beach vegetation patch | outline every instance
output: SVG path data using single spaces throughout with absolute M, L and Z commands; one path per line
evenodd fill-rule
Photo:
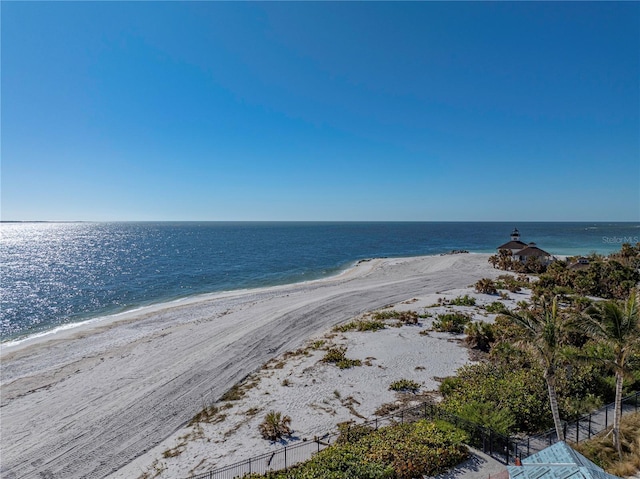
M 420 384 L 414 381 L 403 378 L 399 380 L 395 381 L 389 386 L 389 390 L 401 392 L 406 392 L 417 393 L 421 387 Z
M 350 331 L 366 332 L 367 331 L 376 331 L 387 328 L 384 322 L 379 320 L 370 320 L 360 319 L 342 325 L 338 325 L 332 329 L 336 332 L 342 332 L 342 333 Z
M 236 401 L 241 399 L 245 396 L 246 392 L 241 384 L 236 384 L 221 396 L 220 401 Z
M 450 303 L 451 305 L 460 306 L 475 306 L 476 304 L 476 299 L 472 297 L 471 297 L 467 294 L 463 295 L 465 296 L 459 296 L 451 300 Z
M 479 293 L 485 294 L 496 295 L 498 294 L 496 283 L 492 279 L 488 278 L 482 278 L 476 282 L 474 286 L 475 290 Z
M 290 427 L 291 419 L 290 417 L 281 413 L 281 412 L 272 411 L 268 412 L 263 421 L 259 426 L 259 430 L 263 438 L 268 440 L 275 441 L 287 436 L 291 435 L 292 431 Z
M 464 331 L 466 335 L 465 341 L 469 347 L 480 350 L 485 352 L 489 352 L 492 344 L 495 342 L 495 327 L 491 324 L 480 321 L 468 323 L 465 328 Z
M 596 437 L 578 444 L 574 446 L 576 450 L 588 458 L 611 474 L 621 477 L 631 477 L 640 470 L 640 425 L 640 413 L 634 413 L 621 417 L 620 433 L 622 454 L 622 459 L 611 439 L 611 427 L 600 434 Z
M 273 479 L 406 479 L 440 474 L 468 458 L 468 449 L 463 443 L 469 439 L 467 434 L 444 422 L 432 422 L 421 420 L 414 423 L 390 426 L 373 430 L 367 426 L 343 425 L 341 439 L 331 446 L 321 451 L 308 461 L 285 471 L 249 476 L 253 478 L 263 477 Z
M 498 365 L 490 363 L 479 363 L 462 367 L 454 377 L 445 378 L 440 385 L 440 391 L 443 396 L 441 406 L 444 410 L 487 427 L 502 425 L 508 428 L 508 432 L 535 432 L 544 430 L 553 425 L 547 397 L 547 391 L 542 371 L 536 367 L 530 370 L 517 368 L 510 364 Z M 480 404 L 483 408 L 476 412 L 468 408 L 467 404 Z M 491 415 L 492 411 L 505 411 L 498 416 Z
M 528 279 L 525 275 L 526 281 L 522 280 L 515 277 L 511 275 L 500 275 L 495 282 L 498 289 L 505 289 L 513 293 L 519 292 L 522 288 L 528 286 Z
M 387 320 L 395 319 L 405 324 L 417 324 L 419 316 L 416 311 L 404 311 L 391 310 L 387 311 L 378 311 L 373 314 L 373 319 L 382 321 Z
M 162 457 L 166 459 L 176 457 L 180 455 L 183 451 L 185 447 L 174 447 L 176 448 L 171 448 L 166 450 L 162 453 Z
M 500 313 L 504 313 L 507 309 L 507 307 L 500 301 L 495 301 L 487 305 L 485 305 L 485 310 L 489 313 L 494 313 L 492 314 Z
M 457 334 L 463 333 L 465 327 L 471 320 L 470 316 L 466 314 L 458 312 L 446 313 L 438 315 L 437 319 L 433 323 L 433 330 L 441 332 L 447 332 Z
M 195 416 L 191 420 L 188 424 L 188 426 L 195 426 L 200 423 L 204 423 L 215 424 L 223 421 L 226 419 L 226 415 L 221 412 L 223 409 L 227 409 L 229 408 L 224 406 L 222 407 L 213 406 L 209 406 L 204 408 Z
M 325 346 L 326 342 L 325 340 L 315 340 L 310 346 L 311 349 L 314 350 L 318 350 Z
M 361 360 L 357 359 L 350 359 L 346 357 L 346 347 L 334 347 L 329 349 L 323 358 L 322 361 L 326 363 L 330 363 L 335 364 L 338 368 L 343 369 L 347 369 L 358 366 L 361 366 L 362 364 Z

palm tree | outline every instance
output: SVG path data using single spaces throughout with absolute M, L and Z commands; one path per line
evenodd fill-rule
M 588 333 L 608 348 L 609 354 L 602 359 L 615 373 L 615 403 L 613 433 L 614 444 L 620 456 L 622 456 L 620 432 L 620 425 L 622 410 L 622 397 L 624 377 L 629 373 L 628 360 L 633 353 L 640 350 L 640 290 L 632 289 L 627 300 L 622 304 L 615 301 L 608 301 L 597 304 L 587 309 L 586 316 L 588 323 Z
M 549 401 L 558 440 L 564 440 L 564 435 L 560 418 L 556 390 L 556 371 L 561 365 L 564 358 L 562 347 L 569 327 L 568 322 L 559 314 L 556 296 L 550 305 L 542 298 L 542 308 L 534 310 L 508 311 L 504 314 L 525 330 L 525 337 L 514 344 L 519 348 L 530 353 L 535 360 L 541 365 L 548 389 Z

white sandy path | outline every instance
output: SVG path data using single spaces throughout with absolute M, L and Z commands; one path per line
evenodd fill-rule
M 488 255 L 453 255 L 451 256 L 377 260 L 361 264 L 348 273 L 328 280 L 250 291 L 223 294 L 166 308 L 140 312 L 118 322 L 98 323 L 44 338 L 32 344 L 2 349 L 1 405 L 0 409 L 1 457 L 0 475 L 5 479 L 29 477 L 76 478 L 103 478 L 159 443 L 193 417 L 205 402 L 212 402 L 238 381 L 281 352 L 297 348 L 307 338 L 361 313 L 416 296 L 469 285 L 482 277 L 498 275 L 487 263 Z

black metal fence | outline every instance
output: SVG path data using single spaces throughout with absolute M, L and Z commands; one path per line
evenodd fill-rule
M 357 428 L 368 427 L 375 430 L 381 427 L 414 422 L 423 419 L 441 419 L 453 424 L 469 433 L 469 444 L 498 459 L 505 463 L 509 463 L 510 451 L 510 440 L 505 436 L 499 434 L 492 430 L 443 411 L 435 405 L 427 403 L 423 403 L 416 406 L 397 411 L 387 416 L 349 425 L 339 432 L 335 431 L 309 441 L 303 441 L 292 445 L 288 445 L 274 451 L 204 473 L 192 476 L 188 479 L 233 479 L 254 473 L 259 474 L 286 469 L 308 460 L 324 449 L 334 444 L 338 438 L 342 434 L 348 438 L 351 428 Z
M 555 429 L 539 435 L 523 438 L 508 437 L 490 429 L 447 412 L 435 405 L 427 403 L 422 404 L 395 412 L 387 416 L 373 419 L 360 423 L 352 423 L 351 427 L 368 427 L 375 429 L 386 426 L 415 422 L 421 419 L 444 420 L 467 432 L 469 436 L 468 444 L 498 460 L 506 464 L 512 463 L 517 458 L 522 459 L 540 451 L 557 441 Z M 349 435 L 350 429 L 348 425 L 342 432 L 335 431 L 309 441 L 304 441 L 233 464 L 204 473 L 192 476 L 187 479 L 235 479 L 252 473 L 264 474 L 270 471 L 284 470 L 308 460 L 324 449 L 334 444 L 341 434 Z M 586 415 L 564 425 L 565 438 L 569 442 L 577 442 L 588 439 L 604 430 L 612 424 L 614 404 L 612 403 L 591 414 Z M 623 414 L 640 410 L 640 391 L 623 399 Z
M 573 443 L 577 443 L 590 438 L 602 432 L 612 425 L 614 413 L 615 403 L 611 403 L 589 414 L 582 416 L 575 420 L 563 423 L 563 434 L 566 442 Z M 514 442 L 514 449 L 513 454 L 521 458 L 525 458 L 542 450 L 558 441 L 558 437 L 554 428 L 542 434 L 528 437 Z M 622 399 L 622 415 L 640 411 L 640 392 L 636 392 Z

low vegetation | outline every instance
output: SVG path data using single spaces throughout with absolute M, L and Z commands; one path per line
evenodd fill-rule
M 346 347 L 334 347 L 329 349 L 328 349 L 325 355 L 322 360 L 323 362 L 328 363 L 335 364 L 338 368 L 343 369 L 348 369 L 352 367 L 360 366 L 362 365 L 362 361 L 358 359 L 350 359 L 346 357 Z
M 440 388 L 443 398 L 441 405 L 447 411 L 508 434 L 536 434 L 547 430 L 556 423 L 573 420 L 640 388 L 640 298 L 630 286 L 639 280 L 640 250 L 639 246 L 623 246 L 622 251 L 604 258 L 591 255 L 589 268 L 570 268 L 561 262 L 553 262 L 547 270 L 528 285 L 534 292 L 531 302 L 519 301 L 516 309 L 509 311 L 499 300 L 485 306 L 486 312 L 498 314 L 493 324 L 470 322 L 465 327 L 468 346 L 488 352 L 484 361 L 461 368 L 455 377 L 443 379 Z M 514 290 L 527 284 L 526 278 L 504 275 L 494 281 L 486 278 L 476 283 L 476 288 L 485 292 L 491 291 L 491 285 Z M 450 317 L 439 318 L 434 325 L 441 329 L 455 329 L 457 321 Z M 581 296 L 587 292 L 615 300 L 602 301 Z M 612 433 L 606 439 L 610 448 L 614 448 L 616 434 Z M 555 422 L 552 406 L 557 409 Z
M 459 334 L 463 333 L 466 325 L 471 321 L 471 317 L 466 314 L 458 312 L 451 313 L 445 313 L 438 315 L 437 319 L 434 321 L 432 326 L 435 331 Z
M 417 393 L 421 387 L 420 384 L 414 381 L 406 379 L 401 379 L 396 381 L 395 381 L 389 386 L 389 390 L 401 392 L 406 392 Z
M 374 430 L 361 426 L 342 428 L 343 433 L 335 444 L 320 452 L 310 460 L 287 471 L 273 472 L 263 475 L 250 475 L 251 478 L 288 479 L 408 479 L 425 476 L 432 476 L 445 471 L 468 458 L 468 451 L 464 444 L 468 439 L 465 433 L 446 423 L 438 422 L 428 422 L 423 420 L 411 424 L 395 425 Z
M 333 331 L 337 332 L 360 331 L 358 332 L 372 331 L 376 331 L 387 328 L 384 322 L 380 320 L 374 319 L 360 319 L 341 325 L 339 325 L 333 328 Z
M 467 295 L 463 295 L 465 296 L 459 296 L 453 299 L 449 302 L 450 305 L 459 306 L 475 306 L 476 304 L 476 299 Z
M 395 319 L 405 324 L 417 324 L 420 317 L 417 312 L 413 311 L 401 311 L 392 310 L 388 311 L 378 311 L 373 314 L 373 320 L 386 320 Z
M 290 427 L 291 419 L 290 417 L 279 412 L 273 411 L 268 412 L 263 421 L 259 426 L 259 430 L 263 438 L 268 440 L 275 441 L 291 434 L 292 432 Z
M 495 342 L 495 326 L 489 323 L 479 321 L 471 322 L 466 325 L 464 332 L 467 335 L 465 341 L 469 347 L 477 349 L 485 352 L 489 352 L 492 344 Z
M 485 310 L 489 313 L 502 313 L 506 311 L 507 307 L 502 302 L 498 301 L 495 301 L 485 306 Z
M 623 455 L 621 459 L 611 440 L 611 429 L 606 430 L 595 438 L 582 442 L 575 446 L 576 450 L 588 458 L 611 474 L 622 477 L 625 477 L 633 475 L 640 470 L 640 412 L 623 417 L 621 423 L 621 442 Z
M 494 281 L 489 278 L 482 278 L 476 282 L 474 286 L 476 291 L 483 294 L 497 295 L 498 293 L 497 287 Z

